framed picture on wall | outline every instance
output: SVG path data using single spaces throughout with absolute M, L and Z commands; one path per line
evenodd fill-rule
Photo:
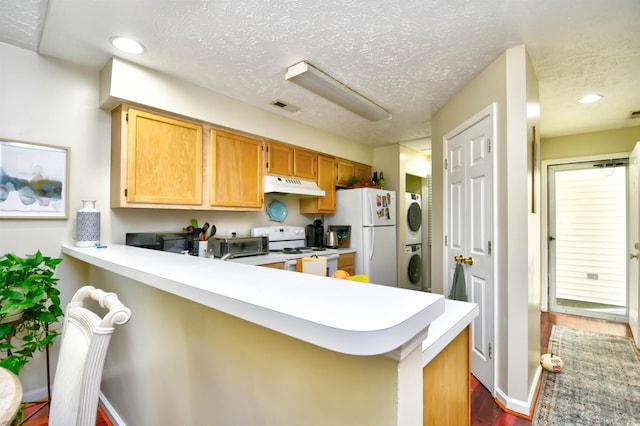
M 0 219 L 68 219 L 68 212 L 69 152 L 69 148 L 34 143 L 0 139 Z

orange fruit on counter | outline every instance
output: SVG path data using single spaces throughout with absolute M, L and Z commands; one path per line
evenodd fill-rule
M 332 278 L 347 279 L 350 277 L 350 274 L 347 272 L 343 270 L 336 270 L 331 276 Z

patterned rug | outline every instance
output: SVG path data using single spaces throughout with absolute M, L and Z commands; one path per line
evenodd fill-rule
M 633 339 L 572 329 L 554 325 L 551 333 L 548 350 L 559 356 L 565 362 L 562 372 L 554 373 L 543 370 L 541 387 L 531 425 L 543 426 L 552 425 L 640 425 L 640 353 L 635 347 Z

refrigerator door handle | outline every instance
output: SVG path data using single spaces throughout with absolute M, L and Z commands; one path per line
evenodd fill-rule
M 375 206 L 373 200 L 369 199 L 370 198 L 364 198 L 367 200 L 366 204 L 368 207 L 368 213 L 366 210 L 364 213 L 364 221 L 363 226 L 373 226 L 373 220 L 375 212 Z M 365 192 L 365 197 L 366 197 L 367 194 Z
M 366 231 L 371 233 L 370 244 L 370 246 L 368 252 L 368 260 L 370 261 L 372 260 L 374 255 L 375 239 L 375 235 L 374 228 L 370 227 L 366 227 Z

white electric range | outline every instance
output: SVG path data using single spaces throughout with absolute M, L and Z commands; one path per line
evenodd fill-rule
M 337 270 L 338 253 L 337 249 L 310 247 L 305 247 L 305 228 L 297 226 L 263 226 L 251 228 L 251 236 L 264 236 L 268 237 L 269 245 L 269 250 L 271 254 L 281 255 L 284 259 L 286 270 L 296 270 L 297 259 L 310 256 L 315 255 L 327 258 L 327 267 L 329 276 Z

